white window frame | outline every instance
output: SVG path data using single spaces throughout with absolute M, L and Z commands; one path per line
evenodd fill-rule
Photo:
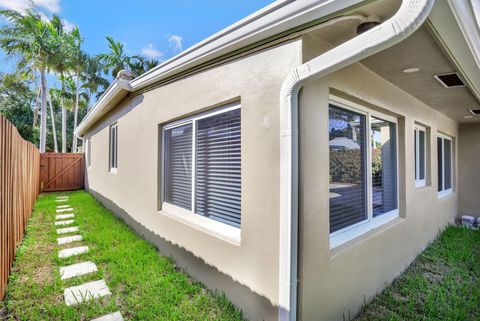
M 117 174 L 118 162 L 118 123 L 115 123 L 109 126 L 109 152 L 108 150 L 109 156 L 109 172 L 113 174 Z M 116 149 L 115 150 L 115 166 L 116 167 L 112 166 L 113 161 L 112 148 Z M 112 131 L 115 130 L 115 141 L 113 141 L 113 138 Z
M 165 140 L 166 138 L 165 131 L 188 124 L 192 124 L 192 175 L 191 210 L 185 209 L 165 201 L 165 166 L 162 165 L 162 208 L 161 213 L 171 218 L 218 238 L 235 245 L 240 245 L 241 235 L 241 228 L 229 225 L 195 213 L 195 171 L 196 157 L 195 152 L 196 148 L 196 125 L 197 121 L 203 119 L 235 110 L 240 109 L 242 105 L 238 102 L 220 108 L 213 111 L 203 113 L 167 124 L 162 129 L 162 144 L 161 163 L 165 164 Z
M 418 188 L 426 186 L 427 168 L 427 132 L 426 127 L 416 124 L 415 125 L 414 131 L 416 134 L 416 140 L 414 145 L 416 150 L 415 151 L 415 171 L 416 175 L 415 182 L 415 186 Z M 424 163 L 424 167 L 425 179 L 419 179 L 420 175 L 420 165 L 419 167 L 420 161 L 420 134 L 419 136 L 420 131 L 424 132 L 424 156 L 425 158 Z
M 442 160 L 442 190 L 438 192 L 438 197 L 439 199 L 447 196 L 453 193 L 454 179 L 454 152 L 453 137 L 439 133 L 437 133 L 437 139 L 440 138 L 442 139 L 442 156 L 441 154 Z M 451 148 L 450 153 L 450 158 L 451 156 L 450 162 L 451 172 L 450 170 L 451 176 L 451 186 L 449 189 L 445 189 L 445 140 L 449 140 Z M 438 158 L 437 160 L 437 167 L 438 165 Z M 437 183 L 437 190 L 438 188 L 438 181 Z M 437 159 L 438 157 L 438 151 L 437 153 Z
M 399 149 L 398 145 L 398 119 L 394 117 L 372 110 L 361 105 L 330 94 L 329 104 L 360 114 L 365 115 L 365 126 L 367 131 L 365 143 L 367 156 L 366 159 L 367 164 L 371 164 L 366 169 L 367 190 L 366 194 L 367 202 L 367 219 L 329 234 L 330 235 L 330 250 L 360 236 L 370 231 L 399 217 L 399 160 L 398 153 Z M 372 159 L 371 134 L 371 128 L 370 117 L 375 117 L 395 124 L 396 146 L 396 174 L 397 208 L 373 218 L 373 202 L 372 197 L 373 193 L 372 182 L 372 170 L 371 165 Z

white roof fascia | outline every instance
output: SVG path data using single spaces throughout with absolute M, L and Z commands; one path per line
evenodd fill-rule
M 309 22 L 326 16 L 363 2 L 365 0 L 279 0 L 217 33 L 134 79 L 130 81 L 131 91 L 137 91 L 151 84 L 219 57 L 294 28 Z M 101 97 L 89 113 L 82 121 L 75 131 L 80 138 L 94 122 L 103 116 L 106 107 L 116 96 L 116 92 L 122 92 L 115 84 L 116 80 Z

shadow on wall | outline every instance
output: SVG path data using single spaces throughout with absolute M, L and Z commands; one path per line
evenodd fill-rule
M 163 238 L 135 220 L 125 211 L 118 206 L 112 201 L 94 190 L 86 190 L 91 194 L 108 209 L 121 219 L 137 233 L 141 237 L 157 247 L 162 254 L 173 258 L 177 266 L 183 269 L 188 275 L 204 284 L 210 289 L 225 294 L 233 304 L 241 309 L 245 317 L 251 320 L 278 320 L 278 307 L 273 305 L 270 300 L 258 294 L 254 293 L 251 289 L 235 280 L 207 263 L 201 258 L 183 248 L 168 241 Z

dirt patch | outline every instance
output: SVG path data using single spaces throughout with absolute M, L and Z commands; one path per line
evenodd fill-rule
M 420 268 L 422 273 L 422 275 L 428 282 L 432 284 L 440 282 L 446 278 L 450 271 L 449 267 L 443 262 L 439 260 L 438 261 L 432 262 L 424 262 L 422 263 Z

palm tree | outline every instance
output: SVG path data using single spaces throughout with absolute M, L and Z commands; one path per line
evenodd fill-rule
M 147 59 L 140 56 L 132 56 L 130 60 L 128 66 L 129 71 L 130 71 L 135 75 L 140 75 L 153 68 L 160 63 L 156 60 L 152 59 Z
M 64 88 L 65 73 L 68 72 L 71 67 L 68 59 L 69 51 L 66 40 L 67 36 L 60 18 L 58 16 L 54 15 L 51 21 L 53 28 L 54 32 L 52 33 L 53 41 L 59 45 L 58 49 L 55 56 L 52 64 L 54 69 L 58 75 L 61 85 L 62 91 Z M 61 113 L 62 113 L 61 124 L 62 153 L 66 153 L 67 143 L 67 110 L 65 104 L 65 98 L 63 94 L 60 95 Z
M 94 94 L 97 100 L 101 95 L 105 91 L 109 84 L 108 80 L 102 77 L 102 66 L 100 62 L 96 58 L 92 57 L 88 57 L 85 67 L 84 72 L 81 74 L 82 88 L 88 92 L 89 102 Z
M 105 73 L 111 73 L 112 78 L 116 77 L 119 71 L 123 69 L 128 69 L 131 62 L 132 57 L 128 56 L 125 51 L 124 46 L 121 42 L 117 42 L 110 36 L 105 36 L 108 44 L 109 52 L 97 55 L 97 59 L 103 64 Z
M 77 26 L 67 35 L 66 40 L 68 44 L 67 48 L 69 49 L 69 57 L 74 75 L 75 75 L 75 101 L 74 116 L 73 135 L 72 152 L 76 152 L 77 148 L 77 144 L 78 140 L 74 132 L 77 126 L 78 118 L 78 113 L 80 93 L 81 88 L 80 85 L 80 79 L 85 69 L 88 62 L 88 55 L 81 50 L 81 44 L 83 43 L 83 39 Z
M 21 13 L 11 10 L 1 10 L 0 14 L 6 18 L 10 24 L 0 30 L 0 47 L 5 51 L 7 55 L 20 55 L 22 61 L 28 61 L 31 65 L 40 75 L 41 101 L 41 114 L 40 141 L 39 148 L 42 153 L 46 151 L 46 132 L 47 110 L 47 93 L 46 72 L 49 70 L 55 50 L 55 45 L 52 41 L 51 36 L 54 27 L 48 22 L 43 21 L 39 15 L 31 11 Z

